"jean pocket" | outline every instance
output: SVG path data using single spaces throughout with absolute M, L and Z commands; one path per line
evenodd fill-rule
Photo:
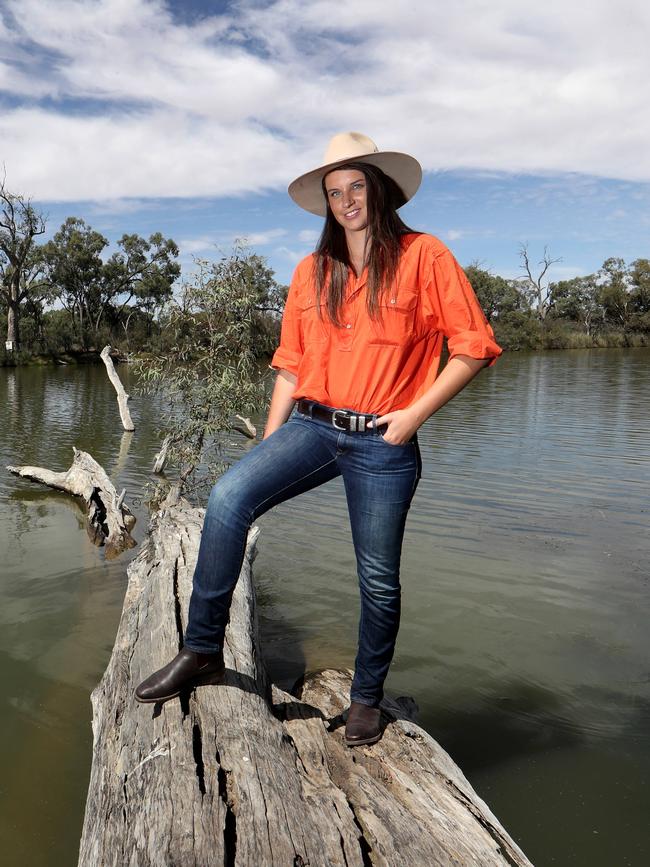
M 392 443 L 385 439 L 383 433 L 379 433 L 379 439 L 387 445 L 392 448 L 403 448 L 414 444 L 413 438 L 405 443 L 398 444 Z

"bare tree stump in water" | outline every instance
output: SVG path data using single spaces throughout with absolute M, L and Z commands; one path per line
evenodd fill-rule
M 111 559 L 137 544 L 129 533 L 137 521 L 124 501 L 125 490 L 118 494 L 103 468 L 87 453 L 73 447 L 74 457 L 71 467 L 66 472 L 56 472 L 46 468 L 27 466 L 6 466 L 13 474 L 42 483 L 82 499 L 87 513 L 87 532 L 92 542 L 98 546 L 106 545 L 106 557 Z
M 160 450 L 154 457 L 154 463 L 151 471 L 156 474 L 160 474 L 163 471 L 167 458 L 168 451 L 171 443 L 171 436 L 167 435 L 164 439 Z
M 129 581 L 114 649 L 106 672 L 92 695 L 94 751 L 79 860 L 81 867 L 136 865 L 178 866 L 241 865 L 245 867 L 404 865 L 531 865 L 449 757 L 431 737 L 410 720 L 414 703 L 410 700 L 386 701 L 383 706 L 387 726 L 382 740 L 371 747 L 345 747 L 340 713 L 347 704 L 350 672 L 326 671 L 304 680 L 300 699 L 270 685 L 260 654 L 251 571 L 258 529 L 252 529 L 225 636 L 226 683 L 218 686 L 204 686 L 162 705 L 140 705 L 132 695 L 139 681 L 174 656 L 181 644 L 204 512 L 181 500 L 167 503 L 153 516 L 147 542 L 128 569 Z
M 114 367 L 113 362 L 110 356 L 111 346 L 107 344 L 100 354 L 100 356 L 105 365 L 110 380 L 116 390 L 120 414 L 124 430 L 129 431 L 135 430 L 128 407 L 129 396 L 126 392 L 122 383 Z

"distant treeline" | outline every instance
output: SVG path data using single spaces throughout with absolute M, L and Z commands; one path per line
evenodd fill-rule
M 189 294 L 182 289 L 177 243 L 157 232 L 146 239 L 136 234 L 124 234 L 117 243 L 117 249 L 108 255 L 109 240 L 81 219 L 69 216 L 48 243 L 36 243 L 45 230 L 45 218 L 25 197 L 9 192 L 0 178 L 0 327 L 7 341 L 0 344 L 0 364 L 21 364 L 40 358 L 91 359 L 108 343 L 125 353 L 162 352 L 175 341 L 179 318 L 175 314 Z M 278 336 L 278 324 L 286 296 L 286 288 L 278 284 L 263 258 L 240 246 L 227 257 L 234 267 L 217 273 L 235 274 L 253 290 L 257 302 L 255 312 L 256 354 L 261 357 L 271 352 Z M 198 260 L 190 281 L 207 264 Z M 232 287 L 234 304 L 237 289 Z
M 136 234 L 123 235 L 112 255 L 107 255 L 108 240 L 80 218 L 69 217 L 49 242 L 39 245 L 36 240 L 45 230 L 45 219 L 24 197 L 10 193 L 0 182 L 0 327 L 8 342 L 0 348 L 0 364 L 21 364 L 37 358 L 90 357 L 108 343 L 125 353 L 163 353 L 177 342 L 178 309 L 190 295 L 179 287 L 178 248 L 174 241 L 156 233 L 145 239 Z M 546 276 L 553 262 L 546 250 L 537 268 L 532 267 L 526 245 L 519 248 L 523 277 L 507 280 L 473 264 L 465 269 L 501 345 L 508 350 L 650 345 L 650 260 L 639 258 L 628 265 L 620 258 L 608 258 L 596 274 L 550 283 Z M 213 272 L 236 274 L 238 284 L 254 294 L 253 330 L 255 356 L 261 358 L 272 352 L 277 342 L 287 287 L 278 283 L 264 258 L 240 245 L 227 257 L 234 267 Z M 233 300 L 239 290 L 232 284 Z M 197 262 L 197 269 L 210 264 Z
M 525 276 L 517 279 L 506 279 L 492 274 L 475 265 L 470 265 L 465 271 L 495 332 L 498 341 L 506 350 L 521 350 L 645 346 L 650 345 L 650 259 L 637 259 L 628 265 L 622 258 L 608 258 L 596 273 L 556 282 L 545 281 L 545 274 L 552 263 L 545 251 L 537 276 L 530 265 L 527 248 L 523 246 L 520 251 Z

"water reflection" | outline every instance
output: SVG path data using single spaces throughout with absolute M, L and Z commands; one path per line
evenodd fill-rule
M 647 590 L 650 558 L 647 496 L 650 468 L 648 349 L 509 355 L 424 426 L 419 435 L 425 470 L 407 526 L 403 562 L 403 626 L 387 687 L 392 694 L 414 695 L 421 708 L 420 722 L 449 750 L 535 863 L 645 864 L 650 851 L 648 821 L 630 819 L 646 796 L 650 694 Z M 138 549 L 111 563 L 85 539 L 83 513 L 72 499 L 5 474 L 0 476 L 0 551 L 0 666 L 6 686 L 0 736 L 13 747 L 5 772 L 13 782 L 0 793 L 0 832 L 21 865 L 75 862 L 90 761 L 89 693 L 105 669 L 121 608 L 126 564 Z M 308 669 L 352 666 L 356 639 L 358 594 L 343 485 L 337 480 L 264 516 L 255 573 L 261 609 L 265 656 L 275 680 L 286 689 Z M 0 370 L 0 455 L 5 465 L 26 463 L 67 469 L 74 444 L 89 451 L 110 473 L 118 491 L 125 487 L 142 535 L 147 525 L 146 507 L 140 503 L 160 441 L 156 420 L 161 408 L 153 398 L 133 398 L 134 434 L 121 431 L 113 390 L 102 367 L 68 368 Z M 233 459 L 255 444 L 233 435 L 230 454 Z M 33 837 L 31 817 L 39 811 L 42 837 Z M 118 368 L 129 392 L 129 369 Z M 27 783 L 40 774 L 41 788 Z

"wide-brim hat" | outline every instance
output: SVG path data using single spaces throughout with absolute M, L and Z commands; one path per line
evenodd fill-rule
M 289 195 L 303 209 L 320 216 L 326 216 L 327 204 L 322 187 L 322 179 L 331 171 L 350 162 L 360 162 L 375 165 L 396 182 L 404 195 L 404 204 L 414 196 L 420 185 L 422 178 L 422 167 L 416 159 L 404 153 L 388 151 L 380 151 L 370 138 L 358 132 L 344 132 L 336 135 L 330 140 L 321 166 L 300 176 L 291 183 L 288 188 Z

